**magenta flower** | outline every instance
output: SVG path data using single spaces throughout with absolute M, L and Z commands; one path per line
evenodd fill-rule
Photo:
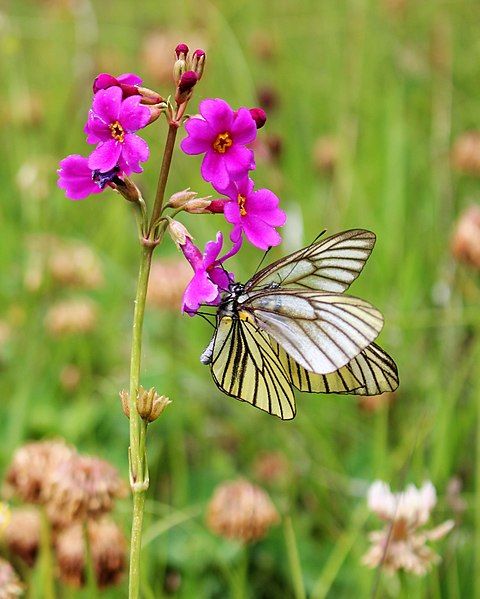
M 194 270 L 194 275 L 184 292 L 183 301 L 183 311 L 193 315 L 202 304 L 219 305 L 222 292 L 228 290 L 229 285 L 234 279 L 233 273 L 228 273 L 222 266 L 223 262 L 240 250 L 241 243 L 236 244 L 224 257 L 218 258 L 222 248 L 223 242 L 222 232 L 217 232 L 216 241 L 207 242 L 203 256 L 199 249 L 194 245 L 190 238 L 186 238 L 185 244 L 181 246 L 184 255 Z
M 102 89 L 95 94 L 85 130 L 88 143 L 98 143 L 97 148 L 93 151 L 88 160 L 89 169 L 106 172 L 118 165 L 126 174 L 143 171 L 139 163 L 148 160 L 149 150 L 147 143 L 133 132 L 148 125 L 150 117 L 150 110 L 145 106 L 140 104 L 141 96 L 131 96 L 122 101 L 122 90 L 116 86 Z
M 217 189 L 225 189 L 231 181 L 240 179 L 255 167 L 253 151 L 247 148 L 246 144 L 253 142 L 256 136 L 257 130 L 255 121 L 247 108 L 241 108 L 235 112 L 223 99 L 206 99 L 200 103 L 200 109 L 201 117 L 193 117 L 188 120 L 185 125 L 188 135 L 181 143 L 182 150 L 187 154 L 205 154 L 201 167 L 201 174 L 206 181 L 211 182 Z
M 286 221 L 286 213 L 279 208 L 279 198 L 271 191 L 267 189 L 254 190 L 254 183 L 249 177 L 245 177 L 236 183 L 231 183 L 227 189 L 222 192 L 232 200 L 226 202 L 223 209 L 226 220 L 234 226 L 230 236 L 233 243 L 238 243 L 244 233 L 249 242 L 261 249 L 265 250 L 272 246 L 280 245 L 281 235 L 276 231 L 276 227 L 284 225 Z
M 120 87 L 122 90 L 124 98 L 138 94 L 138 86 L 142 84 L 142 79 L 138 76 L 132 73 L 126 73 L 115 77 L 107 73 L 100 73 L 95 79 L 93 85 L 93 91 L 95 95 L 100 90 L 109 88 L 115 86 Z
M 69 155 L 60 162 L 60 167 L 57 171 L 58 177 L 57 186 L 65 190 L 65 196 L 73 200 L 80 200 L 85 198 L 90 195 L 101 193 L 106 186 L 118 177 L 120 170 L 117 166 L 110 171 L 105 173 L 94 171 L 88 167 L 88 158 L 78 155 Z

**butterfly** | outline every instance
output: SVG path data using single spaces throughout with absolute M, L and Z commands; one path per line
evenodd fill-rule
M 375 234 L 367 230 L 355 229 L 342 232 L 312 244 L 272 263 L 258 272 L 244 284 L 232 283 L 222 297 L 216 313 L 216 327 L 212 340 L 200 358 L 201 362 L 210 365 L 214 381 L 222 392 L 285 420 L 294 418 L 296 413 L 294 388 L 304 392 L 373 395 L 395 390 L 399 383 L 397 367 L 392 358 L 374 342 L 383 327 L 383 318 L 380 312 L 366 301 L 344 294 L 352 282 L 358 277 L 375 244 Z

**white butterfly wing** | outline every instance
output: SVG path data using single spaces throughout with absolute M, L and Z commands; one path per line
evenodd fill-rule
M 309 392 L 366 395 L 375 395 L 396 390 L 399 383 L 398 372 L 395 362 L 384 350 L 374 343 L 369 346 L 346 365 L 333 373 L 321 375 L 307 371 L 295 362 L 273 339 L 272 346 L 291 382 L 300 391 Z
M 360 229 L 355 229 L 342 232 L 302 249 L 274 262 L 252 277 L 245 285 L 245 290 L 250 291 L 258 287 L 265 287 L 272 284 L 277 284 L 284 288 L 291 288 L 308 289 L 329 292 L 341 293 L 347 289 L 360 273 L 374 246 L 376 238 L 374 233 Z
M 242 309 L 250 312 L 258 326 L 265 331 L 304 369 L 319 374 L 331 373 L 344 366 L 372 343 L 382 329 L 383 318 L 380 312 L 366 301 L 350 296 L 309 291 L 285 290 L 280 288 L 245 295 L 238 299 Z
M 295 418 L 295 399 L 291 384 L 271 345 L 267 334 L 263 332 L 250 321 L 238 318 L 222 317 L 219 322 L 213 341 L 211 356 L 211 371 L 215 382 L 221 391 L 241 401 L 247 402 L 262 410 L 286 420 Z

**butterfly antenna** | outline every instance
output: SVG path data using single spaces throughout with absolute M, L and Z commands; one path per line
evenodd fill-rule
M 264 252 L 263 256 L 258 264 L 256 268 L 253 277 L 257 273 L 265 260 L 268 254 L 272 248 L 272 246 L 271 246 Z
M 304 248 L 306 250 L 310 248 L 313 245 L 326 233 L 326 229 L 325 229 L 319 233 L 309 245 Z M 299 263 L 299 261 L 296 261 L 293 265 L 290 271 L 284 278 L 284 279 L 279 282 L 280 286 L 284 281 L 290 277 Z
M 195 315 L 198 315 L 208 323 L 211 327 L 215 329 L 216 328 L 214 324 L 210 321 L 208 317 L 212 317 L 213 315 L 208 313 L 200 312 L 196 312 Z

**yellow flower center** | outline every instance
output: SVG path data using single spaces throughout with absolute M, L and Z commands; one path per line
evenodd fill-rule
M 115 122 L 109 125 L 110 131 L 111 129 L 111 134 L 112 136 L 115 140 L 123 143 L 125 135 L 125 132 L 121 124 L 117 121 L 115 121 Z
M 232 146 L 233 142 L 232 138 L 228 132 L 224 132 L 219 134 L 213 144 L 213 149 L 217 152 L 223 154 Z
M 239 194 L 237 199 L 240 211 L 240 215 L 242 216 L 246 216 L 247 214 L 246 208 L 245 207 L 246 197 L 240 194 Z

